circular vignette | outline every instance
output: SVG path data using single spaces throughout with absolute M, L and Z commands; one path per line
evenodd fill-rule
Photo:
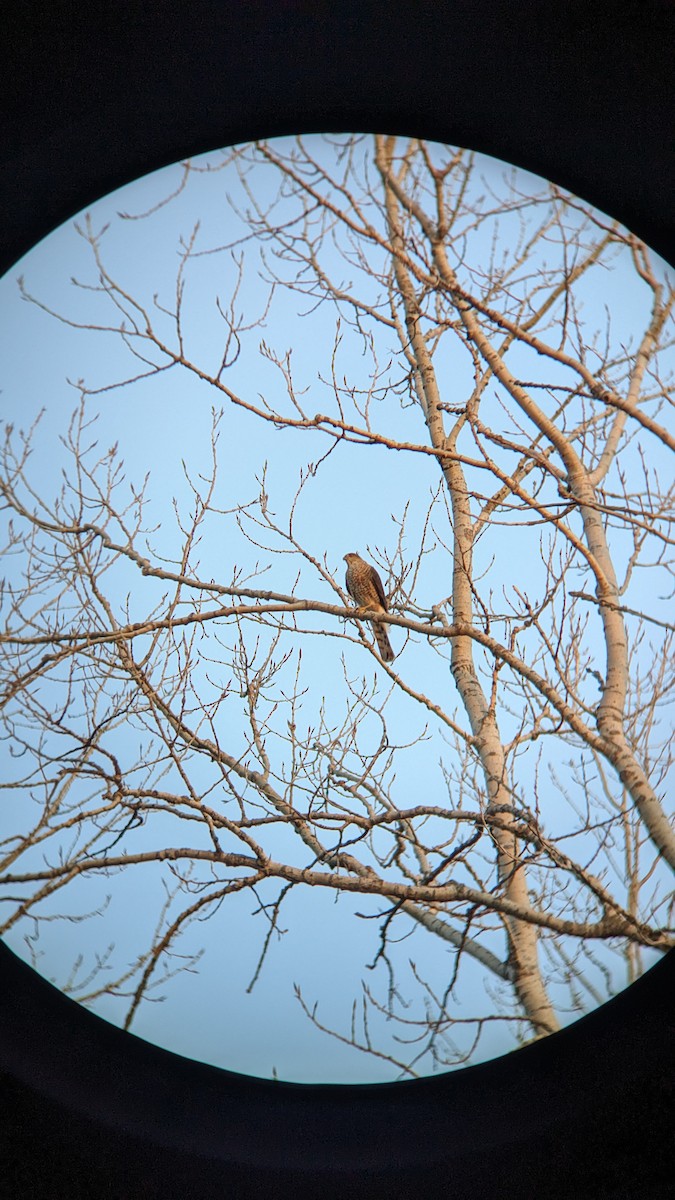
M 199 128 L 199 120 L 195 120 L 193 110 L 185 119 L 191 126 L 189 133 L 183 140 L 162 142 L 156 128 L 151 132 L 144 130 L 143 146 L 135 145 L 135 160 L 127 166 L 128 159 L 125 155 L 124 142 L 138 109 L 137 93 L 132 97 L 133 88 L 128 88 L 128 97 L 125 107 L 125 121 L 119 122 L 118 110 L 101 113 L 93 102 L 89 106 L 90 112 L 95 113 L 96 137 L 93 137 L 93 127 L 85 121 L 80 125 L 72 120 L 72 113 L 66 104 L 59 104 L 59 90 L 55 85 L 55 79 L 66 76 L 66 67 L 72 71 L 72 56 L 56 38 L 57 54 L 44 55 L 44 68 L 42 77 L 46 82 L 45 88 L 50 101 L 54 121 L 52 131 L 61 123 L 61 134 L 50 133 L 51 147 L 56 149 L 56 155 L 51 157 L 49 172 L 45 172 L 45 145 L 37 139 L 31 142 L 31 131 L 28 123 L 24 129 L 29 150 L 23 149 L 19 170 L 11 169 L 9 180 L 4 180 L 7 187 L 6 196 L 11 198 L 11 202 L 5 205 L 5 212 L 10 214 L 4 225 L 4 248 L 6 256 L 4 262 L 7 266 L 28 249 L 36 240 L 91 200 L 143 172 L 177 159 L 183 154 L 207 149 L 214 145 L 240 140 L 246 137 L 259 134 L 282 133 L 299 126 L 308 127 L 304 115 L 308 104 L 315 104 L 314 112 L 325 113 L 325 107 L 322 108 L 321 88 L 315 83 L 313 95 L 296 96 L 295 107 L 290 103 L 282 119 L 285 124 L 281 127 L 275 123 L 279 118 L 275 100 L 269 98 L 258 110 L 251 100 L 253 115 L 249 124 L 249 118 L 241 118 L 239 126 L 229 135 L 226 126 L 226 120 L 220 122 L 218 136 Z M 609 61 L 610 72 L 603 72 L 602 88 L 598 85 L 598 93 L 593 98 L 598 121 L 590 130 L 582 118 L 575 127 L 573 120 L 574 113 L 565 112 L 566 132 L 564 136 L 554 129 L 556 116 L 560 116 L 561 108 L 547 108 L 545 92 L 540 94 L 535 105 L 530 105 L 527 112 L 522 113 L 519 120 L 509 120 L 509 135 L 514 145 L 520 145 L 521 149 L 505 150 L 503 141 L 494 142 L 479 131 L 472 135 L 470 118 L 466 118 L 462 129 L 449 118 L 447 126 L 441 127 L 435 123 L 439 118 L 434 117 L 434 128 L 424 128 L 425 114 L 420 116 L 420 130 L 439 140 L 456 141 L 477 145 L 489 152 L 501 157 L 507 158 L 538 170 L 542 173 L 559 179 L 591 199 L 603 209 L 619 211 L 628 224 L 635 228 L 666 257 L 673 257 L 672 249 L 673 245 L 672 223 L 665 197 L 658 189 L 646 195 L 643 187 L 644 173 L 641 169 L 638 183 L 634 159 L 628 151 L 628 143 L 641 141 L 638 135 L 634 140 L 626 136 L 627 120 L 617 121 L 614 117 L 615 107 L 620 91 L 616 84 L 619 72 L 627 70 L 635 71 L 634 57 L 626 51 L 631 44 L 627 29 L 621 24 L 622 16 L 617 14 L 616 6 L 612 5 L 612 21 L 607 12 L 607 29 L 614 29 L 614 41 L 611 34 L 606 34 L 603 43 L 603 58 L 606 67 Z M 639 1110 L 644 1118 L 645 1110 L 644 1102 L 645 1090 L 654 1096 L 654 1088 L 658 1093 L 659 1079 L 664 1079 L 658 1069 L 655 1054 L 647 1051 L 642 1058 L 645 1074 L 641 1073 L 639 1064 L 633 1056 L 622 1057 L 618 1067 L 621 1079 L 615 1091 L 611 1086 L 605 1091 L 601 1088 L 593 1092 L 593 1082 L 601 1078 L 597 1070 L 598 1064 L 592 1051 L 592 1045 L 602 1051 L 605 1063 L 618 1063 L 614 1052 L 617 1042 L 634 1046 L 645 1045 L 646 1034 L 656 1035 L 657 1044 L 664 1044 L 658 1031 L 665 1031 L 667 1027 L 663 1005 L 659 1002 L 663 1000 L 667 981 L 664 964 L 636 984 L 632 989 L 598 1013 L 561 1035 L 518 1056 L 521 1062 L 530 1061 L 536 1056 L 547 1064 L 545 1075 L 551 1069 L 568 1073 L 570 1065 L 578 1086 L 578 1094 L 594 1095 L 599 1110 L 608 1095 L 617 1094 L 624 1098 L 628 1095 L 631 1085 L 637 1083 L 636 1092 L 640 1093 Z M 2 1024 L 3 1032 L 10 1042 L 5 1048 L 3 1059 L 11 1073 L 40 1089 L 55 1092 L 64 1105 L 71 1107 L 72 1094 L 68 1071 L 62 1063 L 63 1073 L 53 1071 L 53 1067 L 46 1066 L 49 1061 L 48 1044 L 50 1040 L 49 1023 L 52 1018 L 45 991 L 49 987 L 33 975 L 28 985 L 28 991 L 23 994 L 18 977 L 12 973 L 14 968 L 8 964 L 7 979 L 10 985 L 9 989 L 3 989 L 3 1001 L 8 1004 L 8 1017 Z M 531 71 L 536 78 L 536 65 L 543 57 L 546 61 L 547 84 L 554 80 L 558 81 L 558 95 L 568 98 L 570 94 L 569 82 L 565 72 L 565 64 L 557 66 L 554 53 L 548 58 L 542 52 L 542 45 L 548 45 L 552 51 L 559 41 L 561 33 L 572 45 L 578 45 L 580 38 L 586 45 L 593 44 L 593 39 L 588 37 L 589 32 L 585 27 L 580 8 L 574 15 L 574 23 L 566 24 L 563 17 L 562 31 L 558 24 L 553 28 L 544 22 L 545 28 L 535 21 L 537 28 L 536 41 L 528 43 L 528 36 L 523 37 L 520 50 L 521 58 L 514 52 L 509 57 L 511 69 L 520 63 L 522 70 L 516 73 L 520 76 Z M 640 1141 L 646 1146 L 650 1145 L 651 1140 L 647 1134 L 646 1126 L 640 1124 L 639 1116 L 637 1130 L 639 1136 L 635 1137 L 636 1127 L 633 1123 L 638 1111 L 627 1101 L 622 1113 L 611 1113 L 611 1105 L 605 1110 L 611 1114 L 617 1136 L 622 1131 L 627 1146 L 631 1147 L 633 1155 L 628 1164 L 624 1158 L 624 1169 L 623 1180 L 626 1181 L 626 1167 L 634 1163 Z M 637 114 L 637 129 L 652 127 L 658 123 L 650 121 L 648 96 L 653 92 L 654 76 L 644 67 L 643 72 L 643 86 L 630 92 L 630 101 L 626 101 L 633 114 Z M 62 1030 L 63 1041 L 61 1045 L 66 1057 L 70 1052 L 75 1062 L 77 1058 L 78 1033 L 90 1018 L 59 996 L 57 1002 L 68 1009 L 69 1018 Z M 657 82 L 668 78 L 665 74 L 658 75 L 659 45 L 667 43 L 668 39 L 657 37 L 653 25 L 654 16 L 661 18 L 664 10 L 663 5 L 642 6 L 642 13 L 647 6 L 653 23 L 641 43 L 642 47 L 650 46 L 654 51 L 653 62 Z M 364 124 L 371 127 L 384 127 L 383 111 L 397 112 L 397 102 L 391 93 L 399 88 L 396 80 L 392 78 L 389 82 L 389 101 L 379 106 L 375 105 L 368 112 L 368 105 L 362 105 L 365 116 Z M 453 86 L 456 87 L 457 71 L 465 71 L 464 80 L 471 79 L 470 93 L 480 92 L 484 82 L 484 72 L 476 70 L 472 77 L 471 55 L 458 56 L 462 65 L 457 65 L 453 74 Z M 649 983 L 653 983 L 658 1000 L 653 1009 L 648 1009 L 651 1018 L 646 1025 L 639 1020 L 639 1000 L 636 1008 L 631 1009 L 632 994 L 642 998 Z M 32 76 L 20 78 L 23 87 L 15 90 L 18 110 L 22 111 L 24 104 L 29 116 L 35 102 L 33 96 L 35 90 Z M 555 169 L 532 160 L 531 141 L 537 139 L 537 130 L 541 131 L 538 139 L 541 144 L 547 141 L 551 148 L 551 154 L 560 167 Z M 347 105 L 348 111 L 336 104 L 334 108 L 335 120 L 316 119 L 314 128 L 328 127 L 345 128 L 352 124 L 351 106 Z M 667 180 L 669 170 L 672 171 L 672 162 L 664 148 L 661 154 L 662 169 L 655 169 L 654 164 L 659 160 L 658 151 L 651 161 L 652 169 L 647 172 L 651 188 L 655 180 Z M 423 1081 L 412 1086 L 421 1091 L 426 1090 L 430 1096 L 441 1084 L 454 1091 L 456 1096 L 461 1094 L 462 1080 L 460 1075 L 451 1080 L 433 1081 Z M 125 1128 L 125 1115 L 124 1104 L 119 1104 L 119 1098 L 111 1097 L 111 1105 L 106 1113 L 105 1126 L 115 1125 L 119 1128 Z M 196 58 L 189 72 L 184 69 L 182 77 L 184 82 L 188 86 L 188 75 L 192 75 L 193 85 L 187 88 L 195 97 L 203 83 L 203 59 Z M 576 1144 L 576 1155 L 574 1161 L 567 1157 L 563 1163 L 563 1169 L 574 1174 L 584 1153 L 590 1159 L 588 1145 L 584 1138 L 584 1129 L 579 1129 L 578 1134 L 580 1140 Z M 509 23 L 515 34 L 522 35 L 524 31 L 530 32 L 532 27 L 532 12 L 528 11 L 528 6 L 521 6 L 520 25 L 517 16 L 510 14 Z M 617 1151 L 617 1138 L 601 1139 L 593 1146 L 597 1162 L 601 1160 L 607 1146 L 611 1147 L 610 1156 L 604 1160 L 611 1168 L 612 1156 Z M 240 74 L 229 70 L 229 83 L 234 92 L 241 87 L 243 94 L 250 96 L 250 88 L 247 92 L 247 80 L 248 66 L 240 68 Z M 616 170 L 621 177 L 625 188 L 620 205 L 613 205 L 611 201 L 612 185 L 606 182 Z M 263 1104 L 260 1110 L 261 1118 L 258 1127 L 261 1131 L 261 1140 L 258 1147 L 258 1156 L 254 1150 L 253 1159 L 258 1162 L 264 1161 L 264 1151 L 268 1128 Z M 495 1063 L 488 1066 L 475 1069 L 481 1073 L 483 1095 L 492 1091 L 491 1080 L 496 1082 Z M 17 1042 L 14 1035 L 22 1040 L 28 1036 L 38 1058 L 28 1058 L 23 1052 L 19 1063 L 16 1058 L 16 1048 L 21 1045 L 21 1041 Z M 613 133 L 612 126 L 620 130 L 619 139 L 623 141 L 623 153 L 619 145 L 618 153 L 606 156 L 614 159 L 610 165 L 605 157 L 605 151 L 612 142 Z M 650 1152 L 648 1158 L 643 1154 L 641 1163 L 643 1180 L 656 1177 L 654 1173 L 654 1157 Z M 228 42 L 233 56 L 241 49 L 247 49 L 246 38 L 236 38 L 231 27 L 228 31 Z M 481 16 L 480 38 L 484 41 L 487 27 L 496 35 L 500 32 L 489 24 L 490 18 L 489 9 L 493 6 L 486 6 Z M 163 22 L 165 36 L 169 38 L 173 35 L 178 42 L 181 32 L 180 21 L 177 25 L 165 18 Z M 158 99 L 158 107 L 162 108 L 162 102 L 169 94 L 169 83 L 158 80 L 155 86 L 155 95 Z M 628 1019 L 628 1026 L 617 1028 L 612 1026 L 611 1014 L 624 1009 Z M 32 1016 L 30 1031 L 16 1021 L 17 1008 L 23 1008 L 26 1013 L 30 1012 Z M 100 32 L 93 28 L 91 21 L 82 21 L 79 28 L 88 30 L 96 45 L 96 35 L 99 35 L 99 47 L 104 40 Z M 588 181 L 606 180 L 604 184 L 589 182 L 586 187 L 578 182 L 577 167 L 578 162 L 584 163 L 583 173 Z M 332 47 L 342 45 L 347 52 L 350 48 L 344 41 L 340 42 L 340 31 L 335 27 L 329 40 Z M 420 38 L 414 45 L 421 60 L 431 44 L 427 39 Z M 116 56 L 110 44 L 111 30 L 105 30 L 105 43 L 108 49 L 107 58 L 114 63 Z M 443 98 L 435 96 L 433 106 L 437 113 L 441 108 L 451 112 L 452 106 L 443 102 Z M 435 45 L 446 50 L 451 40 L 449 32 L 446 36 L 437 35 Z M 512 1112 L 513 1119 L 505 1133 L 510 1134 L 514 1145 L 517 1140 L 515 1134 L 517 1122 Z M 496 1154 L 490 1160 L 490 1176 L 493 1180 L 500 1161 Z M 562 1062 L 554 1059 L 556 1045 L 564 1044 L 565 1050 Z M 367 53 L 374 54 L 374 48 L 362 31 L 359 35 L 360 41 L 367 46 Z M 537 1098 L 543 1113 L 547 1101 L 548 1093 L 546 1089 Z M 317 1172 L 325 1160 L 323 1151 L 318 1151 L 315 1161 Z M 463 1171 L 468 1184 L 475 1176 L 475 1166 Z M 584 1181 L 588 1182 L 588 1176 L 582 1173 L 579 1177 L 580 1189 L 577 1194 L 583 1194 Z M 554 1165 L 560 1163 L 560 1144 L 555 1149 L 552 1161 Z M 182 1063 L 180 1071 L 188 1069 L 190 1073 L 199 1073 L 200 1068 L 191 1063 L 187 1069 Z M 382 1155 L 384 1172 L 388 1160 L 389 1138 L 387 1138 L 387 1146 Z M 27 219 L 23 222 L 13 222 L 13 212 L 24 214 Z M 271 71 L 268 78 L 279 89 L 280 78 Z M 590 1046 L 585 1039 L 584 1030 L 590 1028 L 593 1032 Z M 48 27 L 45 43 L 49 47 L 54 30 Z M 55 162 L 59 157 L 59 152 L 65 147 L 67 151 L 64 162 Z M 520 1169 L 519 1165 L 512 1176 L 516 1187 Z M 219 1073 L 226 1089 L 229 1082 L 225 1073 Z M 263 38 L 261 44 L 269 50 L 271 40 Z M 151 93 L 154 87 L 151 80 L 146 86 L 146 94 Z M 411 34 L 409 30 L 407 55 L 414 53 L 410 47 Z M 672 197 L 674 187 L 669 186 L 664 194 Z M 97 148 L 96 156 L 91 154 L 92 145 L 95 140 Z M 228 1149 L 233 1157 L 237 1157 L 235 1148 L 229 1145 Z M 41 103 L 45 95 L 38 91 L 37 104 Z M 596 18 L 601 27 L 603 16 L 597 17 L 598 9 L 595 5 Z M 47 67 L 48 62 L 53 66 L 54 74 L 50 76 Z M 580 1054 L 576 1057 L 571 1049 L 576 1044 Z M 292 30 L 293 41 L 297 40 L 297 27 Z M 653 1113 L 657 1113 L 659 1106 L 658 1102 L 653 1105 Z M 629 122 L 632 114 L 624 112 L 624 116 Z M 422 1155 L 416 1161 L 422 1170 Z M 393 1183 L 389 1194 L 397 1194 Z M 360 1089 L 348 1089 L 349 1093 L 356 1094 Z M 398 119 L 394 124 L 400 128 L 404 127 Z M 261 1096 L 267 1085 L 260 1084 Z M 175 1074 L 174 1079 L 177 1084 L 181 1074 Z M 20 973 L 26 972 L 27 968 L 20 965 Z M 314 1094 L 314 1102 L 319 1103 L 319 1096 Z M 287 55 L 287 61 L 294 61 L 292 55 Z M 174 1086 L 171 1093 L 174 1098 L 177 1092 Z M 145 58 L 146 63 L 153 57 L 149 54 Z M 589 1190 L 587 1194 L 600 1194 L 596 1191 Z M 115 1031 L 108 1030 L 105 1036 L 109 1033 L 115 1036 Z M 132 1046 L 132 1039 L 127 1039 L 127 1045 Z M 31 36 L 35 31 L 31 28 L 27 31 Z M 53 13 L 57 13 L 57 6 L 52 6 Z M 601 1131 L 606 1134 L 610 1124 Z M 30 52 L 32 57 L 35 50 L 34 44 Z M 72 188 L 73 180 L 77 181 L 76 188 Z M 157 28 L 151 31 L 157 38 Z M 170 56 L 165 54 L 165 61 L 169 62 Z M 45 1078 L 52 1073 L 48 1084 Z M 397 1096 L 402 1096 L 403 1092 L 397 1090 Z M 359 1178 L 357 1165 L 355 1179 Z M 424 76 L 428 81 L 431 72 Z M 287 75 L 280 83 L 287 82 Z M 650 147 L 654 144 L 647 137 Z M 634 66 L 628 66 L 632 58 Z M 599 1036 L 603 1028 L 605 1036 Z M 119 1073 L 120 1060 L 116 1065 Z M 275 1177 L 273 1171 L 268 1179 Z M 436 72 L 437 77 L 441 77 L 441 72 Z M 620 186 L 615 194 L 620 195 Z M 7 955 L 3 947 L 3 958 Z M 136 45 L 142 44 L 142 37 Z M 640 1089 L 643 1082 L 646 1089 Z M 564 1187 L 559 1194 L 565 1194 Z M 465 1189 L 464 1194 L 469 1195 L 469 1191 Z M 517 1070 L 516 1059 L 512 1059 L 515 1065 Z M 504 1166 L 503 1155 L 500 1163 Z M 22 60 L 25 65 L 27 55 Z M 16 137 L 16 129 L 11 132 Z M 114 166 L 109 164 L 114 158 Z M 603 1084 L 608 1084 L 607 1080 L 603 1079 Z M 25 46 L 30 44 L 28 37 Z M 672 967 L 672 954 L 669 961 Z M 146 1079 L 141 1086 L 145 1088 Z M 616 85 L 612 91 L 612 82 Z M 18 136 L 21 141 L 21 129 Z M 161 144 L 157 145 L 157 136 Z M 88 61 L 85 53 L 84 62 Z M 144 56 L 138 54 L 139 60 Z M 164 122 L 165 127 L 171 123 Z M 24 1039 L 23 1046 L 28 1045 Z M 356 1163 L 360 1161 L 357 1154 Z M 493 41 L 499 42 L 496 36 Z M 505 1177 L 501 1174 L 502 1183 Z M 316 1089 L 308 1089 L 315 1093 Z

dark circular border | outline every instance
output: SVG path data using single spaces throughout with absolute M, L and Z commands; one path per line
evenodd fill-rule
M 1 53 L 3 98 L 0 108 L 0 273 L 64 220 L 114 188 L 179 158 L 254 137 L 295 132 L 378 128 L 468 145 L 554 179 L 627 223 L 667 259 L 675 262 L 675 91 L 672 68 L 675 8 L 669 0 L 575 0 L 559 6 L 541 0 L 460 0 L 388 4 L 339 0 L 259 0 L 255 2 L 102 0 L 97 3 L 17 4 Z M 121 1033 L 64 998 L 0 944 L 0 1063 L 4 1106 L 2 1194 L 14 1197 L 331 1196 L 558 1197 L 665 1197 L 672 1169 L 673 953 L 609 1004 L 558 1035 L 492 1063 L 420 1082 L 369 1087 L 301 1086 L 250 1079 L 180 1058 Z

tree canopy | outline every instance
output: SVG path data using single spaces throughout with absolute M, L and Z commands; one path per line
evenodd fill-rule
M 93 214 L 78 224 L 89 260 L 70 297 L 46 298 L 22 280 L 24 298 L 98 347 L 115 347 L 76 384 L 77 403 L 67 424 L 62 405 L 23 429 L 6 421 L 0 473 L 6 554 L 1 641 L 4 757 L 0 926 L 39 961 L 39 937 L 59 919 L 102 928 L 100 953 L 77 955 L 58 983 L 70 994 L 132 1029 L 158 991 L 195 989 L 209 959 L 247 960 L 251 995 L 271 971 L 278 989 L 294 990 L 307 1022 L 398 1076 L 449 1068 L 548 1034 L 629 982 L 673 943 L 671 882 L 675 837 L 665 794 L 672 768 L 672 482 L 673 276 L 637 237 L 560 188 L 458 149 L 382 135 L 258 142 L 184 165 L 174 192 L 100 230 Z M 395 651 L 383 662 L 367 613 L 345 591 L 343 555 L 355 551 L 378 569 L 388 601 L 379 619 Z M 142 286 L 131 257 L 173 211 L 185 221 L 199 203 L 208 211 L 180 241 L 178 258 L 155 256 Z M 332 1009 L 311 969 L 312 945 L 320 948 L 334 1001 Z M 315 920 L 304 963 L 283 949 Z M 125 885 L 123 936 L 110 919 Z

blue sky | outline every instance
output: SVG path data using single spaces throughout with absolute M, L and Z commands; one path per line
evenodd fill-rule
M 352 912 L 376 913 L 376 902 L 314 891 L 289 896 L 281 924 L 288 932 L 271 950 L 254 993 L 244 992 L 255 970 L 263 935 L 260 921 L 251 921 L 249 896 L 230 898 L 212 921 L 190 929 L 188 948 L 210 947 L 196 974 L 179 975 L 159 991 L 172 999 L 141 1007 L 133 1032 L 178 1052 L 241 1071 L 303 1080 L 366 1081 L 392 1077 L 387 1066 L 347 1049 L 312 1028 L 293 995 L 295 982 L 326 1025 L 348 1031 L 352 997 L 359 995 L 364 962 L 372 959 L 374 922 L 355 920 Z M 70 284 L 94 282 L 89 246 L 69 222 L 44 240 L 0 282 L 2 416 L 24 426 L 44 408 L 32 464 L 46 492 L 55 488 L 66 457 L 59 441 L 79 400 L 77 380 L 96 390 L 128 377 L 129 359 L 115 334 L 74 330 L 18 297 L 17 275 L 40 302 L 82 322 L 109 319 L 105 299 Z M 152 472 L 148 517 L 154 550 L 170 554 L 178 536 L 171 499 L 190 504 L 181 461 L 194 473 L 208 470 L 212 408 L 224 404 L 207 384 L 175 369 L 136 384 L 104 391 L 87 404 L 99 413 L 96 432 L 101 447 L 119 441 L 127 479 L 137 483 Z M 235 240 L 244 231 L 225 198 L 246 204 L 232 172 L 193 173 L 185 190 L 147 219 L 125 219 L 119 213 L 142 214 L 174 191 L 183 175 L 179 165 L 138 181 L 96 204 L 90 216 L 95 230 L 110 223 L 102 241 L 103 257 L 117 281 L 151 308 L 155 292 L 161 303 L 171 304 L 182 239 L 188 238 L 199 218 L 195 246 L 206 251 Z M 398 526 L 411 499 L 409 545 L 414 546 L 439 477 L 433 460 L 376 449 L 340 447 L 309 482 L 298 512 L 297 535 L 341 580 L 346 550 L 375 555 L 377 547 L 395 546 Z M 280 372 L 258 351 L 261 337 L 282 356 L 291 349 L 295 383 L 310 412 L 332 412 L 331 358 L 335 336 L 335 311 L 300 299 L 294 304 L 278 290 L 262 327 L 244 334 L 240 358 L 224 375 L 227 385 L 252 401 L 285 404 Z M 316 462 L 330 445 L 326 438 L 280 433 L 250 414 L 228 405 L 222 421 L 216 505 L 224 511 L 256 498 L 264 469 L 271 508 L 284 517 L 308 460 Z M 120 957 L 130 956 L 157 920 L 161 894 L 158 869 L 148 869 L 141 884 L 134 874 L 80 883 L 74 909 L 95 907 L 104 891 L 113 894 L 104 918 L 89 922 L 43 925 L 38 948 L 42 973 L 63 982 L 68 963 L 116 941 Z M 237 282 L 237 266 L 226 252 L 195 257 L 186 273 L 185 334 L 193 360 L 214 371 L 225 337 L 214 296 L 226 304 Z M 200 576 L 228 583 L 234 562 L 266 568 L 256 585 L 290 592 L 296 585 L 297 559 L 257 551 L 240 536 L 233 515 L 212 518 L 200 554 Z M 617 261 L 609 281 L 614 339 L 625 342 L 644 315 L 644 299 L 625 263 Z M 338 713 L 342 699 L 329 684 L 341 643 L 315 637 L 306 681 L 308 721 L 315 720 L 321 698 Z M 452 753 L 433 728 L 430 742 L 402 754 L 396 786 L 412 797 L 438 787 L 437 775 L 425 777 L 426 763 Z M 334 358 L 336 380 L 366 390 L 372 374 L 372 358 L 345 328 Z M 419 928 L 399 951 L 442 989 L 448 952 Z M 410 685 L 444 694 L 446 665 L 423 654 L 413 638 L 404 653 Z M 267 296 L 255 243 L 250 243 L 236 307 L 255 316 L 264 312 Z M 478 545 L 478 566 L 507 578 L 518 544 L 506 533 Z M 373 400 L 378 421 L 401 437 L 424 440 L 416 412 Z M 421 573 L 419 603 L 427 606 L 449 590 L 432 556 Z M 439 365 L 459 397 L 471 379 L 467 367 L 451 348 L 439 355 Z M 390 733 L 405 742 L 422 731 L 425 720 L 393 705 Z M 119 603 L 131 587 L 131 619 L 144 614 L 149 589 L 135 593 L 136 581 L 121 571 L 112 582 Z M 303 568 L 300 591 L 329 602 L 335 598 L 327 585 Z M 502 1052 L 512 1045 L 498 1026 L 485 1035 L 480 1057 Z M 653 580 L 637 574 L 630 593 L 634 607 L 653 599 Z M 114 1022 L 123 1017 L 120 1003 L 103 997 L 94 1010 Z M 537 589 L 537 563 L 519 561 L 519 581 Z M 250 176 L 262 202 L 273 193 L 267 171 Z M 598 306 L 598 328 L 604 323 L 604 298 L 594 283 L 585 303 Z M 6 941 L 24 956 L 26 927 L 16 926 Z M 372 679 L 373 668 L 349 648 L 349 666 Z M 481 986 L 477 969 L 468 964 L 466 997 Z M 486 179 L 496 179 L 503 166 L 482 159 Z M 380 370 L 388 380 L 387 345 L 378 348 Z M 154 310 L 159 331 L 170 323 Z M 216 153 L 198 162 L 219 165 Z M 394 630 L 391 637 L 401 646 L 403 630 Z M 227 720 L 240 720 L 231 705 Z

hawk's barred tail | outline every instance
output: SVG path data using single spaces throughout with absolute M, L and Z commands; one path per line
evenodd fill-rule
M 381 625 L 373 620 L 372 627 L 381 657 L 384 662 L 392 662 L 395 656 L 385 628 Z

